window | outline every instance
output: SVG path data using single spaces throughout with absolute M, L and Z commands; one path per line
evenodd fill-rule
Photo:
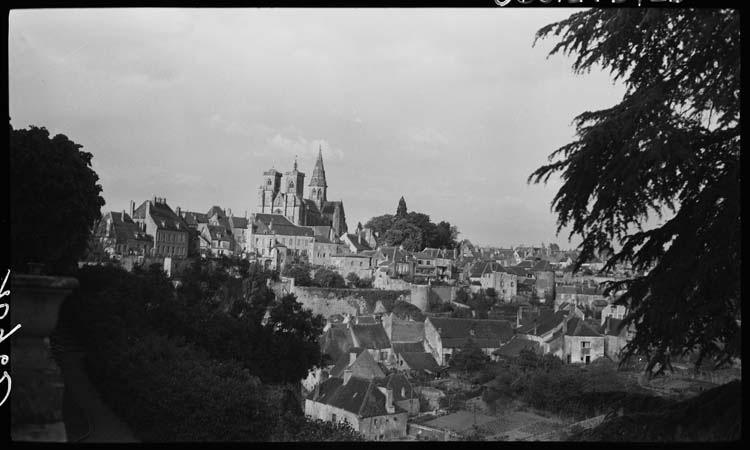
M 337 416 L 336 414 L 332 414 L 331 419 L 332 422 L 336 423 L 337 421 Z
M 581 348 L 590 348 L 590 342 L 586 341 L 582 341 L 581 344 Z

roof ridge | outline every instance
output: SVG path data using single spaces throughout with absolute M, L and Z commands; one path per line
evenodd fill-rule
M 374 378 L 373 378 L 369 380 L 369 383 L 367 389 L 363 397 L 362 402 L 357 412 L 358 417 L 362 417 L 362 411 L 364 408 L 367 402 L 367 400 L 369 396 L 372 391 L 372 387 L 374 382 Z

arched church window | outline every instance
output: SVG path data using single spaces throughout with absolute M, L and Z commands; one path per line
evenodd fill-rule
M 271 179 L 269 179 L 271 178 L 267 179 L 267 185 L 269 185 L 269 187 L 272 183 Z
M 294 182 L 292 181 L 289 182 L 289 186 L 290 190 L 292 188 L 294 188 Z

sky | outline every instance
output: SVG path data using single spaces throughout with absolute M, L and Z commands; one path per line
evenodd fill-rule
M 563 248 L 574 248 L 581 240 L 556 233 L 557 223 L 550 204 L 561 183 L 554 176 L 547 185 L 527 184 L 528 175 L 548 161 L 548 155 L 574 138 L 573 118 L 581 112 L 609 107 L 620 101 L 625 89 L 602 70 L 575 76 L 571 69 L 572 57 L 548 56 L 554 37 L 532 46 L 537 29 L 575 13 L 572 8 L 406 9 L 161 9 L 137 8 L 129 9 L 13 10 L 9 16 L 9 113 L 14 129 L 43 125 L 53 135 L 62 133 L 91 153 L 106 203 L 101 212 L 128 210 L 130 199 L 139 203 L 154 196 L 164 197 L 172 208 L 205 212 L 213 205 L 230 208 L 236 216 L 254 212 L 263 171 L 273 168 L 283 172 L 291 170 L 296 157 L 308 184 L 318 151 L 322 147 L 330 200 L 342 200 L 350 229 L 374 216 L 395 213 L 400 196 L 404 196 L 409 210 L 428 214 L 434 222 L 445 220 L 459 228 L 459 237 L 479 245 L 512 246 L 556 242 Z

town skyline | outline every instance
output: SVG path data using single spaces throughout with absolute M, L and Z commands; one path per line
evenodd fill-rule
M 548 44 L 531 45 L 539 27 L 571 14 L 577 10 L 476 11 L 425 9 L 416 11 L 300 10 L 100 10 L 13 10 L 9 17 L 10 116 L 13 127 L 44 126 L 53 135 L 61 132 L 91 152 L 106 203 L 102 212 L 126 209 L 129 201 L 164 196 L 170 205 L 198 211 L 217 205 L 237 212 L 254 211 L 256 190 L 264 169 L 290 170 L 296 154 L 301 172 L 309 173 L 321 145 L 330 181 L 329 197 L 346 202 L 346 220 L 353 226 L 381 214 L 393 213 L 400 196 L 406 197 L 408 208 L 457 225 L 461 237 L 479 245 L 516 245 L 555 242 L 564 247 L 576 247 L 564 231 L 555 237 L 556 221 L 549 207 L 559 182 L 528 186 L 525 178 L 573 135 L 571 121 L 578 112 L 612 105 L 623 90 L 604 73 L 572 75 L 566 57 L 547 58 Z

